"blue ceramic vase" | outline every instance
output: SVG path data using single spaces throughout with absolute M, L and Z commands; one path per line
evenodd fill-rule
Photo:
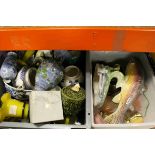
M 16 78 L 17 72 L 17 54 L 14 52 L 9 52 L 6 57 L 3 63 L 2 64 L 0 71 L 0 76 L 5 80 L 14 80 Z
M 63 77 L 63 71 L 62 67 L 57 64 L 56 62 L 48 60 L 44 60 L 40 65 L 37 71 L 35 79 L 35 90 L 48 90 L 53 88 L 57 86 L 61 81 Z

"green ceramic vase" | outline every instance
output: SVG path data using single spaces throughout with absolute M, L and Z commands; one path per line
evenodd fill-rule
M 68 116 L 79 114 L 78 113 L 82 108 L 83 103 L 84 105 L 85 97 L 85 90 L 82 88 L 81 87 L 77 93 L 77 91 L 73 91 L 71 88 L 74 86 L 66 86 L 68 87 L 64 87 L 61 91 L 62 97 L 63 107 L 64 113 L 67 117 Z

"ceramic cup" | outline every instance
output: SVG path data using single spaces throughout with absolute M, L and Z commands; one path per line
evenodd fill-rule
M 17 54 L 14 52 L 9 52 L 6 57 L 3 63 L 2 64 L 0 71 L 0 75 L 4 80 L 8 80 L 10 83 L 10 81 L 15 79 L 17 74 Z
M 63 70 L 56 62 L 48 60 L 44 60 L 40 65 L 37 71 L 35 79 L 35 90 L 49 90 L 56 87 L 61 81 L 63 77 Z
M 35 86 L 35 82 L 36 70 L 37 72 L 36 68 L 32 67 L 33 68 L 29 68 L 26 72 L 24 78 L 24 82 L 26 89 L 31 90 L 33 90 Z
M 79 84 L 83 83 L 84 78 L 83 77 L 82 73 L 78 67 L 74 66 L 69 66 L 65 68 L 64 71 L 64 78 L 62 84 L 61 82 L 62 87 L 67 87 L 65 86 L 73 85 L 77 83 L 81 83 Z
M 61 92 L 63 105 L 64 114 L 67 116 L 69 116 L 78 114 L 79 110 L 80 112 L 82 108 L 82 104 L 84 103 L 85 99 L 85 91 L 83 88 L 79 88 L 81 89 L 77 92 L 72 90 L 72 88 L 71 90 L 72 86 L 66 86 L 68 87 L 64 87 Z

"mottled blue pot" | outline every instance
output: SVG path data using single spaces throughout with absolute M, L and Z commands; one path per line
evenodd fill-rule
M 52 62 L 48 60 L 44 60 L 39 67 L 37 71 L 37 73 L 35 79 L 35 90 L 48 90 L 53 88 L 57 86 L 61 81 L 63 77 L 63 71 L 62 67 L 61 67 L 55 62 L 54 61 Z
M 8 80 L 14 80 L 16 78 L 17 72 L 17 54 L 13 52 L 9 52 L 6 57 L 3 63 L 2 64 L 0 71 L 0 75 L 3 79 Z

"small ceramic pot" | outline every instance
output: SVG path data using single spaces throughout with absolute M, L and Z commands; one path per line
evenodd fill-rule
M 29 97 L 29 93 L 30 95 L 31 90 L 27 90 L 16 88 L 8 84 L 4 81 L 5 87 L 7 92 L 9 92 L 13 98 L 14 96 L 15 99 L 22 100 L 27 100 Z
M 34 67 L 30 68 L 26 71 L 24 78 L 24 82 L 26 89 L 31 90 L 33 90 L 35 86 L 35 82 L 36 70 L 37 72 L 36 68 L 32 68 Z
M 2 64 L 0 71 L 0 73 L 1 77 L 5 80 L 10 80 L 10 81 L 15 79 L 17 74 L 17 54 L 14 52 L 9 52 L 6 57 L 3 63 Z
M 77 83 L 81 83 L 79 84 L 83 83 L 84 78 L 83 77 L 82 73 L 78 67 L 74 66 L 69 66 L 65 68 L 64 71 L 64 79 L 62 83 L 61 82 L 62 87 L 65 87 L 71 85 L 75 85 Z
M 63 77 L 63 71 L 61 67 L 55 62 L 54 61 L 44 60 L 39 67 L 36 74 L 35 81 L 35 90 L 49 90 L 56 87 L 61 81 Z
M 78 92 L 74 91 L 70 88 L 72 88 L 72 86 L 67 86 L 69 87 L 64 87 L 61 92 L 63 105 L 64 114 L 67 116 L 75 115 L 79 113 L 80 112 L 82 108 L 82 104 L 84 103 L 85 99 L 85 90 L 82 88 L 80 88 L 80 90 Z

